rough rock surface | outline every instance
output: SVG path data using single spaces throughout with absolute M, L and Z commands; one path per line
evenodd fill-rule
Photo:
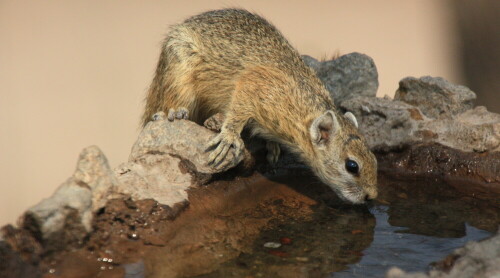
M 113 192 L 114 188 L 118 183 L 113 174 L 103 153 L 94 145 L 83 150 L 79 158 L 76 169 L 72 177 L 62 184 L 53 195 L 28 210 L 21 219 L 21 226 L 30 230 L 39 235 L 45 245 L 55 246 L 59 246 L 63 243 L 81 241 L 91 230 L 91 224 L 93 211 L 103 206 L 108 199 L 116 196 Z
M 423 123 L 420 128 L 420 131 L 430 131 L 434 133 L 435 141 L 444 145 L 458 149 L 471 152 L 483 152 L 490 151 L 495 152 L 500 151 L 500 114 L 488 112 L 485 107 L 480 106 L 473 109 L 466 111 L 451 118 L 444 118 Z
M 431 118 L 450 117 L 454 115 L 465 111 L 471 109 L 476 98 L 476 94 L 464 86 L 452 84 L 444 79 L 439 77 L 434 77 L 427 76 L 419 78 L 409 77 L 402 79 L 399 83 L 399 87 L 394 97 L 395 100 L 399 100 L 418 107 L 426 116 Z
M 375 149 L 381 147 L 387 146 L 394 147 L 399 146 L 402 144 L 411 142 L 415 140 L 414 134 L 418 127 L 419 122 L 425 120 L 419 109 L 403 102 L 383 98 L 367 97 L 359 97 L 347 100 L 342 103 L 341 108 L 351 112 L 355 115 L 358 123 L 359 129 L 366 139 L 370 147 Z
M 432 270 L 428 273 L 407 273 L 396 267 L 389 270 L 386 276 L 388 278 L 445 278 L 478 277 L 491 278 L 500 276 L 500 232 L 497 235 L 488 239 L 478 242 L 468 242 L 465 246 L 454 251 L 446 258 L 443 261 L 436 263 L 437 269 Z
M 162 205 L 173 207 L 177 204 L 187 204 L 188 195 L 187 190 L 192 186 L 209 179 L 212 174 L 224 171 L 238 164 L 242 158 L 234 158 L 230 152 L 228 159 L 232 162 L 223 168 L 217 168 L 207 165 L 207 153 L 204 148 L 208 138 L 214 137 L 214 133 L 192 122 L 182 120 L 170 122 L 165 120 L 161 114 L 154 121 L 149 123 L 143 130 L 133 148 L 130 157 L 130 161 L 122 164 L 113 172 L 110 167 L 106 158 L 98 147 L 92 146 L 85 149 L 81 152 L 74 175 L 60 186 L 54 194 L 28 210 L 21 219 L 21 227 L 29 230 L 41 240 L 45 246 L 52 246 L 56 249 L 71 242 L 81 242 L 92 229 L 92 218 L 94 213 L 105 205 L 107 201 L 116 198 L 131 198 L 135 200 L 154 199 Z
M 489 112 L 483 107 L 477 107 L 460 113 L 456 112 L 469 106 L 454 108 L 455 114 L 452 118 L 444 115 L 452 115 L 451 112 L 443 112 L 441 117 L 434 119 L 425 115 L 420 108 L 401 101 L 384 98 L 359 97 L 343 101 L 340 107 L 345 110 L 350 111 L 356 116 L 361 131 L 365 136 L 371 148 L 376 149 L 389 147 L 396 148 L 418 142 L 436 142 L 459 150 L 471 152 L 500 151 L 500 115 Z M 450 102 L 458 97 L 436 99 L 442 101 L 434 105 L 441 107 L 451 107 Z M 426 94 L 433 94 L 433 92 L 424 88 L 420 93 L 423 99 Z M 448 86 L 447 88 L 459 88 L 458 94 L 464 90 L 462 86 Z
M 353 112 L 360 125 L 360 129 L 373 149 L 392 147 L 396 148 L 417 142 L 435 142 L 464 151 L 474 151 L 478 152 L 493 151 L 500 151 L 500 115 L 489 112 L 483 107 L 472 108 L 477 95 L 465 86 L 453 84 L 442 78 L 426 76 L 420 78 L 408 77 L 401 80 L 394 99 L 375 97 L 378 86 L 378 76 L 376 67 L 372 59 L 364 54 L 356 53 L 350 53 L 333 60 L 321 62 L 307 55 L 302 56 L 305 63 L 314 69 L 329 91 L 336 104 L 340 109 Z
M 374 62 L 369 56 L 356 52 L 341 56 L 337 59 L 320 62 L 309 56 L 303 55 L 302 57 L 306 64 L 314 69 L 329 91 L 336 105 L 338 105 L 345 100 L 359 96 L 375 97 L 378 87 L 378 73 Z
M 221 163 L 222 167 L 216 166 L 208 165 L 208 156 L 211 152 L 207 152 L 207 144 L 212 138 L 216 136 L 216 133 L 202 127 L 193 122 L 186 120 L 178 120 L 171 122 L 167 120 L 164 113 L 160 112 L 155 115 L 156 120 L 148 123 L 141 133 L 138 139 L 132 148 L 129 160 L 132 161 L 145 154 L 152 153 L 168 154 L 191 162 L 191 170 L 204 174 L 210 174 L 222 172 L 235 166 L 242 161 L 243 157 L 234 157 L 233 153 L 229 151 L 226 159 L 232 163 Z

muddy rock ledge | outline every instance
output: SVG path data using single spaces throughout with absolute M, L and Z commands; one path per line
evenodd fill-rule
M 143 130 L 133 147 L 128 161 L 112 170 L 101 150 L 96 145 L 84 149 L 80 155 L 75 172 L 52 196 L 31 208 L 20 217 L 17 227 L 7 225 L 0 229 L 0 277 L 74 277 L 125 277 L 142 277 L 146 273 L 155 273 L 155 277 L 184 277 L 210 273 L 229 260 L 250 249 L 253 241 L 263 229 L 292 221 L 314 220 L 312 206 L 318 204 L 317 197 L 324 198 L 325 192 L 300 192 L 304 188 L 287 186 L 263 178 L 270 168 L 257 162 L 266 161 L 258 145 L 247 144 L 248 148 L 241 157 L 228 156 L 223 167 L 207 165 L 206 144 L 219 131 L 223 116 L 217 115 L 206 121 L 205 128 L 187 120 L 166 121 L 164 113 L 158 113 Z M 421 176 L 442 179 L 449 188 L 435 192 L 453 191 L 475 202 L 485 202 L 500 207 L 500 115 L 489 112 L 483 107 L 474 107 L 475 94 L 466 87 L 454 85 L 441 78 L 426 77 L 418 78 L 409 77 L 401 80 L 395 99 L 375 97 L 378 84 L 376 67 L 371 57 L 353 52 L 332 61 L 320 62 L 306 56 L 302 58 L 317 72 L 342 110 L 353 112 L 370 146 L 377 154 L 380 172 L 398 178 Z M 471 243 L 456 251 L 441 263 L 443 271 L 454 273 L 479 262 L 486 275 L 497 270 L 500 246 L 498 235 L 480 243 Z M 285 155 L 271 172 L 308 172 L 290 156 Z M 395 269 L 388 272 L 387 277 L 447 277 L 434 274 L 407 274 L 402 270 Z M 353 239 L 359 251 L 351 254 L 349 264 L 361 260 L 360 252 L 370 244 L 370 238 L 366 242 Z M 369 224 L 341 233 L 341 237 L 354 237 L 369 227 L 373 231 L 374 219 L 369 219 Z M 204 263 L 192 265 L 193 260 Z

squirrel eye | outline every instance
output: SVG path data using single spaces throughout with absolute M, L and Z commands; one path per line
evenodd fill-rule
M 353 174 L 358 174 L 359 172 L 359 168 L 358 164 L 355 161 L 348 159 L 347 158 L 345 166 L 347 171 Z

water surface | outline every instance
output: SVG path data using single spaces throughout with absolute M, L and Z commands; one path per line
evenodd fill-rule
M 216 271 L 198 277 L 383 277 L 391 266 L 397 266 L 407 271 L 429 271 L 430 264 L 441 259 L 470 240 L 480 240 L 490 236 L 497 228 L 500 222 L 500 213 L 499 209 L 477 201 L 453 195 L 447 186 L 437 180 L 422 179 L 392 180 L 381 176 L 380 183 L 381 193 L 375 205 L 357 207 L 332 205 L 326 200 L 320 200 L 320 204 L 314 208 L 315 212 L 311 220 L 307 221 L 275 223 L 275 228 L 264 231 L 254 242 L 250 251 L 242 253 L 236 258 L 224 263 Z M 269 248 L 264 246 L 268 242 L 281 243 L 279 248 Z M 289 184 L 298 183 L 295 179 Z

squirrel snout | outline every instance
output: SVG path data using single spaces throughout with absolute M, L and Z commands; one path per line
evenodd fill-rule
M 370 201 L 376 199 L 376 198 L 378 195 L 377 189 L 373 188 L 373 189 L 371 188 L 367 190 L 366 189 L 365 201 Z

